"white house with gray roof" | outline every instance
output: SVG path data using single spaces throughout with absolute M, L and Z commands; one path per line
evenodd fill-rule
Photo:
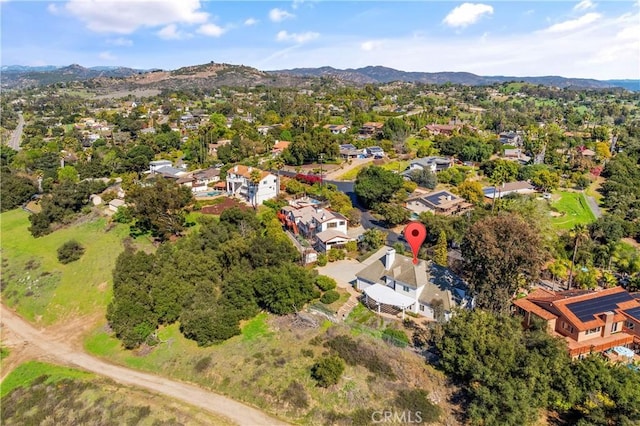
M 455 307 L 465 308 L 471 306 L 471 301 L 467 295 L 466 286 L 462 280 L 448 269 L 435 264 L 430 261 L 419 260 L 415 265 L 411 257 L 396 254 L 395 248 L 388 248 L 385 254 L 380 258 L 367 266 L 356 274 L 356 287 L 364 293 L 367 304 L 381 312 L 394 312 L 401 311 L 403 315 L 407 311 L 432 319 L 449 320 Z

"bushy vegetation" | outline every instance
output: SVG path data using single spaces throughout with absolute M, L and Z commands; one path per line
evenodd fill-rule
M 321 296 L 320 301 L 325 304 L 330 304 L 336 302 L 340 297 L 340 293 L 334 290 L 331 290 L 327 291 Z
M 543 325 L 524 331 L 516 318 L 477 310 L 461 312 L 444 325 L 444 335 L 437 344 L 440 355 L 440 366 L 448 374 L 460 383 L 469 402 L 465 413 L 471 424 L 486 425 L 519 425 L 536 423 L 542 409 L 555 410 L 571 424 L 631 424 L 640 421 L 640 387 L 631 384 L 640 381 L 640 372 L 627 367 L 609 364 L 595 355 L 585 360 L 571 361 L 563 341 L 548 334 Z
M 319 387 L 328 387 L 337 384 L 344 371 L 345 365 L 343 360 L 337 356 L 328 356 L 320 359 L 312 366 L 311 373 L 312 377 L 317 381 Z
M 81 244 L 74 240 L 70 240 L 57 249 L 57 257 L 60 263 L 65 264 L 75 261 L 80 259 L 84 253 L 85 249 Z
M 390 364 L 385 360 L 381 358 L 375 350 L 363 342 L 354 340 L 352 337 L 345 335 L 340 335 L 327 340 L 326 345 L 349 365 L 360 365 L 364 367 L 374 374 L 378 374 L 384 377 L 391 379 L 395 379 L 395 374 Z
M 383 331 L 382 335 L 382 339 L 398 347 L 406 347 L 409 343 L 409 339 L 407 335 L 404 331 L 397 329 L 391 328 L 387 328 Z
M 39 237 L 47 234 L 53 231 L 51 225 L 55 223 L 67 223 L 89 203 L 89 195 L 102 192 L 107 186 L 101 181 L 83 181 L 77 184 L 68 182 L 58 185 L 52 190 L 51 194 L 43 197 L 40 203 L 41 207 L 41 212 L 34 214 L 29 217 L 31 224 L 29 230 L 34 237 Z
M 252 212 L 244 212 L 238 209 L 228 209 L 219 218 L 201 218 L 200 230 L 174 244 L 164 243 L 155 254 L 127 250 L 118 257 L 114 274 L 114 298 L 109 306 L 107 317 L 116 334 L 127 348 L 133 348 L 151 338 L 159 324 L 170 324 L 179 320 L 183 334 L 203 346 L 220 342 L 240 333 L 239 321 L 253 317 L 261 308 L 277 314 L 290 313 L 302 308 L 315 294 L 315 278 L 311 272 L 294 264 L 298 257 L 297 252 L 283 233 L 274 213 L 270 211 L 259 218 Z
M 333 290 L 335 289 L 337 285 L 336 281 L 332 278 L 324 275 L 318 275 L 315 280 L 315 284 L 323 291 Z
M 2 183 L 0 186 L 0 198 L 2 201 L 0 204 L 0 211 L 4 212 L 18 207 L 30 199 L 37 191 L 37 186 L 30 178 L 22 176 L 10 171 L 7 167 L 2 166 L 0 169 L 0 180 Z

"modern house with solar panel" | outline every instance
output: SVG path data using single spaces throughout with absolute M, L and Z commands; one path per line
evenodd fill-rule
M 590 353 L 603 352 L 619 347 L 625 347 L 640 353 L 640 294 L 631 294 L 621 287 L 617 287 L 598 291 L 586 290 L 555 292 L 539 288 L 523 298 L 514 301 L 514 312 L 523 317 L 523 326 L 528 327 L 535 321 L 544 321 L 547 325 L 549 332 L 564 338 L 567 343 L 569 352 L 572 357 L 581 357 Z

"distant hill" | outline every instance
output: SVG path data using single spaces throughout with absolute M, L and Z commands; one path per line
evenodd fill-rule
M 640 80 L 617 80 L 601 81 L 593 79 L 580 79 L 555 76 L 531 77 L 501 76 L 482 76 L 465 72 L 407 72 L 381 66 L 371 66 L 355 69 L 338 69 L 331 67 L 305 68 L 271 71 L 263 71 L 247 66 L 211 62 L 206 64 L 183 67 L 172 71 L 160 70 L 144 70 L 121 67 L 101 66 L 88 68 L 75 64 L 62 67 L 49 65 L 37 67 L 14 65 L 0 67 L 0 82 L 3 89 L 21 88 L 47 85 L 61 82 L 82 81 L 91 80 L 94 87 L 106 90 L 135 88 L 140 87 L 158 89 L 181 89 L 198 88 L 205 89 L 224 86 L 252 86 L 261 85 L 283 87 L 302 87 L 311 85 L 322 77 L 329 77 L 339 84 L 345 85 L 352 84 L 387 83 L 396 81 L 438 84 L 487 85 L 512 81 L 518 81 L 548 86 L 599 89 L 603 88 L 622 87 L 628 90 L 640 90 Z
M 535 84 L 565 88 L 566 87 L 591 88 L 595 89 L 617 87 L 616 81 L 602 81 L 591 79 L 568 78 L 557 76 L 527 77 L 505 76 L 482 76 L 465 72 L 407 72 L 381 66 L 368 66 L 363 68 L 351 69 L 338 69 L 330 67 L 310 68 L 301 68 L 271 71 L 275 74 L 282 74 L 313 77 L 333 77 L 345 81 L 350 81 L 357 84 L 376 83 L 386 83 L 396 81 L 425 83 L 430 84 L 440 84 L 449 83 L 467 85 L 487 85 L 512 81 L 520 81 Z
M 20 88 L 53 84 L 61 82 L 80 81 L 88 80 L 101 77 L 116 78 L 126 77 L 146 72 L 145 70 L 140 70 L 123 67 L 94 67 L 88 68 L 75 64 L 62 67 L 53 66 L 31 67 L 15 65 L 0 67 L 0 83 L 3 88 Z
M 612 85 L 617 87 L 621 87 L 631 91 L 640 91 L 640 79 L 635 80 L 629 79 L 625 79 L 627 80 L 606 80 L 606 82 Z

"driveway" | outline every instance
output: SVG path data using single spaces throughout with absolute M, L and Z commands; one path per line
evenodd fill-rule
M 356 274 L 365 267 L 380 259 L 390 247 L 384 246 L 361 263 L 353 259 L 347 259 L 339 261 L 327 263 L 327 265 L 323 267 L 318 267 L 317 269 L 320 274 L 326 275 L 336 280 L 338 286 L 344 288 L 352 286 L 352 284 L 356 279 Z

